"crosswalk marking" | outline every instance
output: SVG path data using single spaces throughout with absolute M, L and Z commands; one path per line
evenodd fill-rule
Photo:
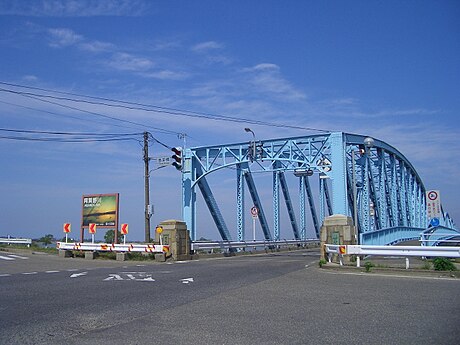
M 25 260 L 30 259 L 27 257 L 20 256 L 16 255 L 10 254 L 7 256 L 17 259 L 15 258 Z
M 13 258 L 6 256 L 0 256 L 0 259 L 5 260 L 15 260 L 15 258 Z
M 26 260 L 30 258 L 26 257 L 25 257 L 17 255 L 11 254 L 7 254 L 6 256 L 0 255 L 0 259 L 3 260 L 7 260 L 9 261 L 19 259 Z

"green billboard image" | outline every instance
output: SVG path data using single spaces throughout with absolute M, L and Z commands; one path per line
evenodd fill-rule
M 100 194 L 96 195 L 83 195 L 82 227 L 88 227 L 90 223 L 95 223 L 98 227 L 117 228 L 118 224 L 118 216 L 119 194 Z

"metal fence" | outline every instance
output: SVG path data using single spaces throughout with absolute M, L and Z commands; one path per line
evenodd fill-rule
M 319 244 L 319 240 L 315 239 L 309 239 L 307 240 L 290 240 L 268 241 L 264 240 L 254 241 L 234 241 L 206 242 L 192 242 L 192 250 L 205 250 L 218 249 L 227 250 L 241 248 L 251 248 L 255 247 L 274 248 L 282 247 L 287 246 L 304 246 L 314 244 Z
M 460 258 L 460 247 L 451 247 L 445 246 L 441 247 L 425 246 L 389 246 L 367 245 L 339 245 L 325 244 L 325 250 L 328 255 L 329 263 L 333 259 L 331 258 L 332 254 L 338 254 L 340 265 L 344 264 L 342 260 L 344 255 L 357 255 L 357 262 L 356 260 L 357 267 L 360 267 L 360 256 L 372 255 L 379 256 L 385 256 L 402 257 L 406 258 L 406 269 L 409 268 L 409 257 L 437 257 Z
M 0 243 L 11 244 L 26 244 L 29 248 L 32 243 L 32 239 L 20 238 L 0 238 Z

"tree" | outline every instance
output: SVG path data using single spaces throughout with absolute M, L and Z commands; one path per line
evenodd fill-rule
M 55 237 L 51 234 L 46 234 L 46 235 L 40 238 L 39 241 L 40 242 L 44 243 L 45 245 L 49 245 L 53 242 L 54 238 Z
M 111 230 L 107 230 L 104 236 L 105 243 L 114 243 L 115 239 L 114 237 L 115 233 L 115 232 L 112 228 Z M 120 237 L 122 236 L 120 231 L 118 231 L 118 239 L 122 238 Z

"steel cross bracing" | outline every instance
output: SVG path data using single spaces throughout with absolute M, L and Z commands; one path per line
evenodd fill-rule
M 362 149 L 365 136 L 334 132 L 334 133 L 221 145 L 186 149 L 183 156 L 183 214 L 192 239 L 196 241 L 197 229 L 196 190 L 198 186 L 219 232 L 223 240 L 231 240 L 231 233 L 236 233 L 238 242 L 245 239 L 245 215 L 253 204 L 259 209 L 258 219 L 265 240 L 287 238 L 306 239 L 310 222 L 310 232 L 318 236 L 320 227 L 327 213 L 353 216 L 353 182 L 357 187 L 357 207 L 358 229 L 361 241 L 366 241 L 365 233 L 381 233 L 388 229 L 398 228 L 423 230 L 427 224 L 425 201 L 425 189 L 420 178 L 411 164 L 399 151 L 382 141 L 374 140 L 374 146 Z M 207 178 L 230 170 L 236 172 L 234 200 L 236 217 L 235 230 L 229 231 Z M 261 199 L 254 176 L 262 176 L 266 173 L 272 173 L 272 194 L 269 200 Z M 287 179 L 294 177 L 299 179 L 299 189 L 293 194 L 298 195 L 299 217 L 298 222 Z M 287 211 L 287 217 L 292 232 L 286 235 L 282 222 L 281 211 L 284 207 Z M 272 205 L 271 213 L 273 221 L 271 230 L 267 219 L 268 211 Z M 309 205 L 310 221 L 307 222 L 306 199 Z M 281 207 L 282 199 L 278 193 L 281 186 L 285 206 Z M 251 202 L 246 201 L 245 188 L 249 191 Z M 353 156 L 355 160 L 355 174 L 351 173 Z M 319 220 L 315 206 L 315 198 L 319 205 Z M 224 210 L 229 209 L 228 199 Z M 357 181 L 351 181 L 353 175 Z M 266 187 L 260 190 L 265 192 Z

